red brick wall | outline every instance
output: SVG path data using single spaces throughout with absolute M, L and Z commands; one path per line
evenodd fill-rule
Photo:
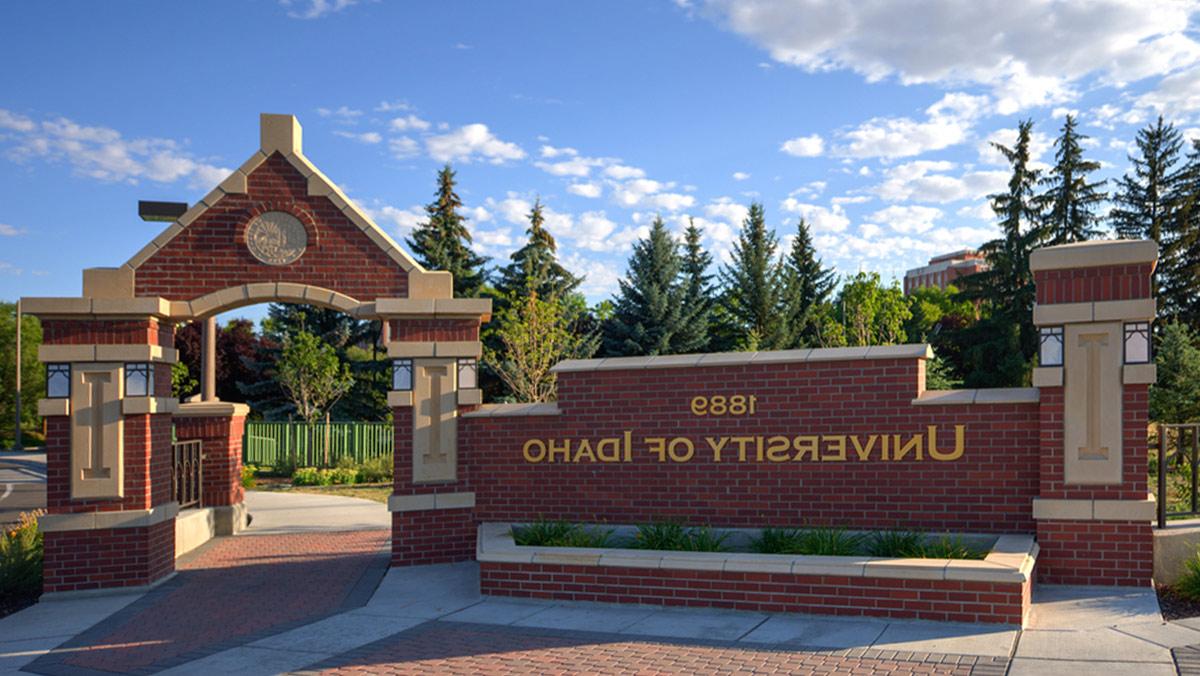
M 149 527 L 44 533 L 45 558 L 43 587 L 45 592 L 60 592 L 146 585 L 174 572 L 175 524 L 174 518 Z
M 725 608 L 764 612 L 790 612 L 920 619 L 946 621 L 1021 624 L 1028 602 L 1030 585 L 936 580 L 901 580 L 877 578 L 681 570 L 481 562 L 480 566 L 481 590 L 489 595 L 599 602 Z
M 420 342 L 437 341 L 474 341 L 479 339 L 480 319 L 418 319 L 390 320 L 391 340 L 396 341 L 416 341 Z
M 1135 265 L 1111 266 L 1041 271 L 1034 273 L 1036 288 L 1036 303 L 1043 304 L 1068 303 L 1149 298 L 1152 294 L 1151 276 L 1154 264 Z
M 241 484 L 241 464 L 245 417 L 175 417 L 176 439 L 181 440 L 201 439 L 203 456 L 202 467 L 202 506 L 206 507 L 234 505 L 243 502 L 244 490 Z
M 392 566 L 420 565 L 472 560 L 475 556 L 476 522 L 470 508 L 393 513 L 392 544 Z
M 407 274 L 375 244 L 327 198 L 307 196 L 307 180 L 277 152 L 260 165 L 248 178 L 248 195 L 227 195 L 137 269 L 135 290 L 137 296 L 159 296 L 175 300 L 187 300 L 244 283 L 281 281 L 308 284 L 331 289 L 362 301 L 383 297 L 403 297 L 407 296 Z M 265 265 L 253 257 L 245 247 L 245 227 L 255 216 L 266 211 L 287 211 L 305 223 L 309 239 L 307 251 L 297 262 L 283 266 Z
M 1039 413 L 1037 404 L 913 406 L 919 372 L 917 359 L 905 359 L 570 373 L 561 374 L 559 385 L 560 416 L 464 418 L 459 427 L 461 490 L 475 491 L 479 521 L 519 521 L 543 518 L 593 522 L 634 523 L 668 519 L 691 523 L 735 527 L 831 525 L 855 528 L 911 528 L 987 532 L 1034 532 L 1030 502 L 1038 492 Z M 833 434 L 918 434 L 937 424 L 941 449 L 952 448 L 954 424 L 966 424 L 965 453 L 958 461 L 880 461 L 877 448 L 870 462 L 857 461 L 851 448 L 845 462 L 713 462 L 705 436 Z M 530 464 L 522 460 L 525 439 L 619 437 L 624 430 L 633 430 L 633 463 Z M 757 395 L 759 412 L 755 416 L 697 417 L 688 409 L 693 395 Z M 643 436 L 686 436 L 694 441 L 697 455 L 688 463 L 662 463 L 644 450 Z
M 171 415 L 125 415 L 124 442 L 124 499 L 94 499 L 72 500 L 70 494 L 70 419 L 66 416 L 45 417 L 47 428 L 46 448 L 47 460 L 47 506 L 51 513 L 66 513 L 147 509 L 171 501 Z
M 1153 536 L 1151 523 L 1145 522 L 1117 521 L 1038 521 L 1037 526 L 1037 537 L 1040 548 L 1037 566 L 1038 583 L 1084 585 L 1146 586 L 1153 573 Z
M 42 321 L 43 343 L 50 345 L 81 345 L 104 344 L 135 345 L 144 344 L 174 347 L 174 328 L 170 325 L 160 325 L 157 319 L 150 318 L 142 320 L 101 320 L 91 321 L 50 319 Z

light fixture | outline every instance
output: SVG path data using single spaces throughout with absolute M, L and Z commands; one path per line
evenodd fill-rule
M 1059 326 L 1041 328 L 1039 338 L 1039 365 L 1043 367 L 1063 366 L 1063 327 Z
M 413 386 L 413 363 L 411 359 L 393 359 L 392 380 L 392 390 L 397 391 L 411 391 Z
M 124 376 L 125 397 L 133 397 L 153 396 L 153 364 L 147 362 L 125 363 Z
M 1150 326 L 1148 322 L 1137 322 L 1135 323 L 1125 323 L 1124 328 L 1124 362 L 1129 364 L 1150 363 L 1151 357 Z
M 70 397 L 71 365 L 68 363 L 48 363 L 46 366 L 46 394 L 47 398 L 66 398 Z
M 478 388 L 477 360 L 473 358 L 459 358 L 457 364 L 458 389 L 473 389 Z

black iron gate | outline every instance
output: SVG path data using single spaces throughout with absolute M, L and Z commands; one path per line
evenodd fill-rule
M 202 506 L 202 440 L 196 439 L 192 440 L 173 442 L 173 499 L 179 503 L 180 509 Z
M 1157 467 L 1157 493 L 1158 527 L 1164 528 L 1169 517 L 1182 516 L 1200 516 L 1200 496 L 1198 492 L 1200 455 L 1200 423 L 1167 424 L 1161 422 L 1157 427 L 1158 462 Z M 1173 494 L 1182 502 L 1185 509 L 1170 509 Z

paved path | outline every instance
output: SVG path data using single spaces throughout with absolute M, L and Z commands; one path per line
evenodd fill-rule
M 368 500 L 348 497 L 290 492 L 246 491 L 245 504 L 254 520 L 245 534 L 273 534 L 381 529 L 391 530 L 391 516 L 384 504 Z
M 46 460 L 44 452 L 18 453 L 3 451 L 0 455 L 0 525 L 17 521 L 20 513 L 44 508 L 46 504 Z

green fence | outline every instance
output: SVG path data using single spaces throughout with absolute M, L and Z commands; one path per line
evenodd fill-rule
M 298 466 L 324 467 L 333 465 L 340 457 L 349 456 L 360 462 L 393 452 L 393 425 L 388 423 L 339 422 L 310 424 L 299 422 L 255 422 L 246 422 L 243 444 L 243 461 L 248 464 L 275 466 L 290 459 Z

